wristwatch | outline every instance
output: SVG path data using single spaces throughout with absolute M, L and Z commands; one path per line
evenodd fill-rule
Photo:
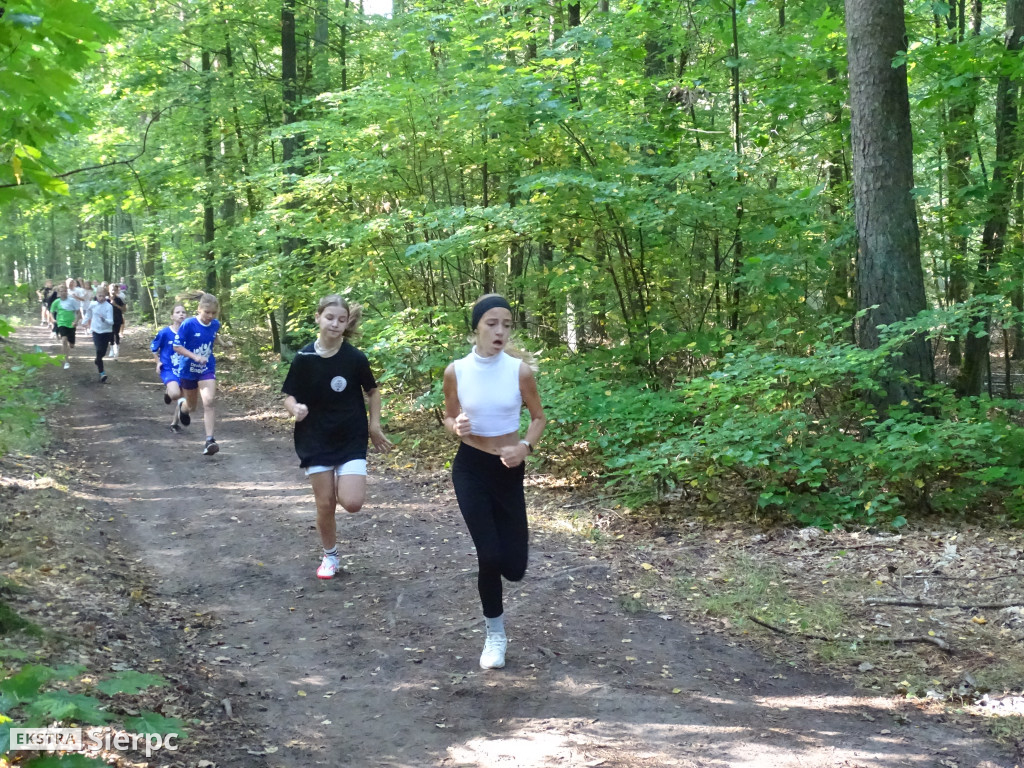
M 527 440 L 525 439 L 521 439 L 519 444 L 525 444 L 528 449 L 528 453 L 532 453 L 533 451 L 533 447 L 531 443 Z

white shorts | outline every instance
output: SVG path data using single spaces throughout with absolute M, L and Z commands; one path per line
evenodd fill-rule
M 348 461 L 341 465 L 337 466 L 314 465 L 305 469 L 306 476 L 324 472 L 333 471 L 337 477 L 348 475 L 356 475 L 367 476 L 367 461 L 364 459 L 356 459 Z

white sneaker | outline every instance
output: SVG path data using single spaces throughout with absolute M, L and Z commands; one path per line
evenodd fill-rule
M 329 579 L 333 578 L 340 568 L 340 562 L 338 557 L 325 555 L 318 569 L 316 574 L 319 579 Z
M 486 638 L 485 645 L 479 661 L 480 669 L 492 669 L 503 668 L 505 665 L 505 655 L 507 647 L 507 637 L 502 634 L 488 634 Z
M 66 370 L 70 369 L 70 365 L 68 361 L 65 361 L 63 365 L 63 369 Z

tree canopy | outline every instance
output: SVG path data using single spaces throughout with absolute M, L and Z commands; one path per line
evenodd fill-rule
M 902 14 L 907 50 L 873 50 L 904 87 L 906 172 L 884 212 L 909 226 L 906 240 L 866 270 L 857 183 L 897 166 L 888 149 L 862 130 L 851 132 L 855 69 L 847 65 L 852 22 L 841 2 L 604 0 L 588 5 L 558 0 L 396 2 L 387 16 L 347 0 L 219 0 L 211 3 L 33 0 L 0 18 L 0 158 L 0 260 L 5 281 L 39 282 L 45 277 L 125 278 L 158 320 L 185 291 L 201 288 L 219 294 L 233 328 L 264 330 L 279 353 L 311 335 L 310 310 L 320 296 L 338 289 L 367 306 L 369 339 L 391 388 L 428 413 L 440 403 L 440 371 L 462 345 L 471 301 L 490 290 L 507 294 L 546 375 L 542 379 L 567 471 L 605 476 L 648 499 L 694 487 L 710 502 L 722 496 L 822 524 L 977 503 L 1001 513 L 1021 514 L 1022 466 L 1010 359 L 1021 353 L 1023 211 L 1016 105 L 1022 73 L 1020 3 L 910 2 Z M 879 309 L 905 295 L 892 256 L 908 250 L 917 301 Z

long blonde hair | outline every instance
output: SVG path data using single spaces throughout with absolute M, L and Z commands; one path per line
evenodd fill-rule
M 347 340 L 358 338 L 361 333 L 358 327 L 362 319 L 362 306 L 354 303 L 350 304 L 344 297 L 339 294 L 330 294 L 323 297 L 319 300 L 317 309 L 315 313 L 317 317 L 327 308 L 333 306 L 341 307 L 347 311 L 349 320 L 345 330 L 342 337 Z

